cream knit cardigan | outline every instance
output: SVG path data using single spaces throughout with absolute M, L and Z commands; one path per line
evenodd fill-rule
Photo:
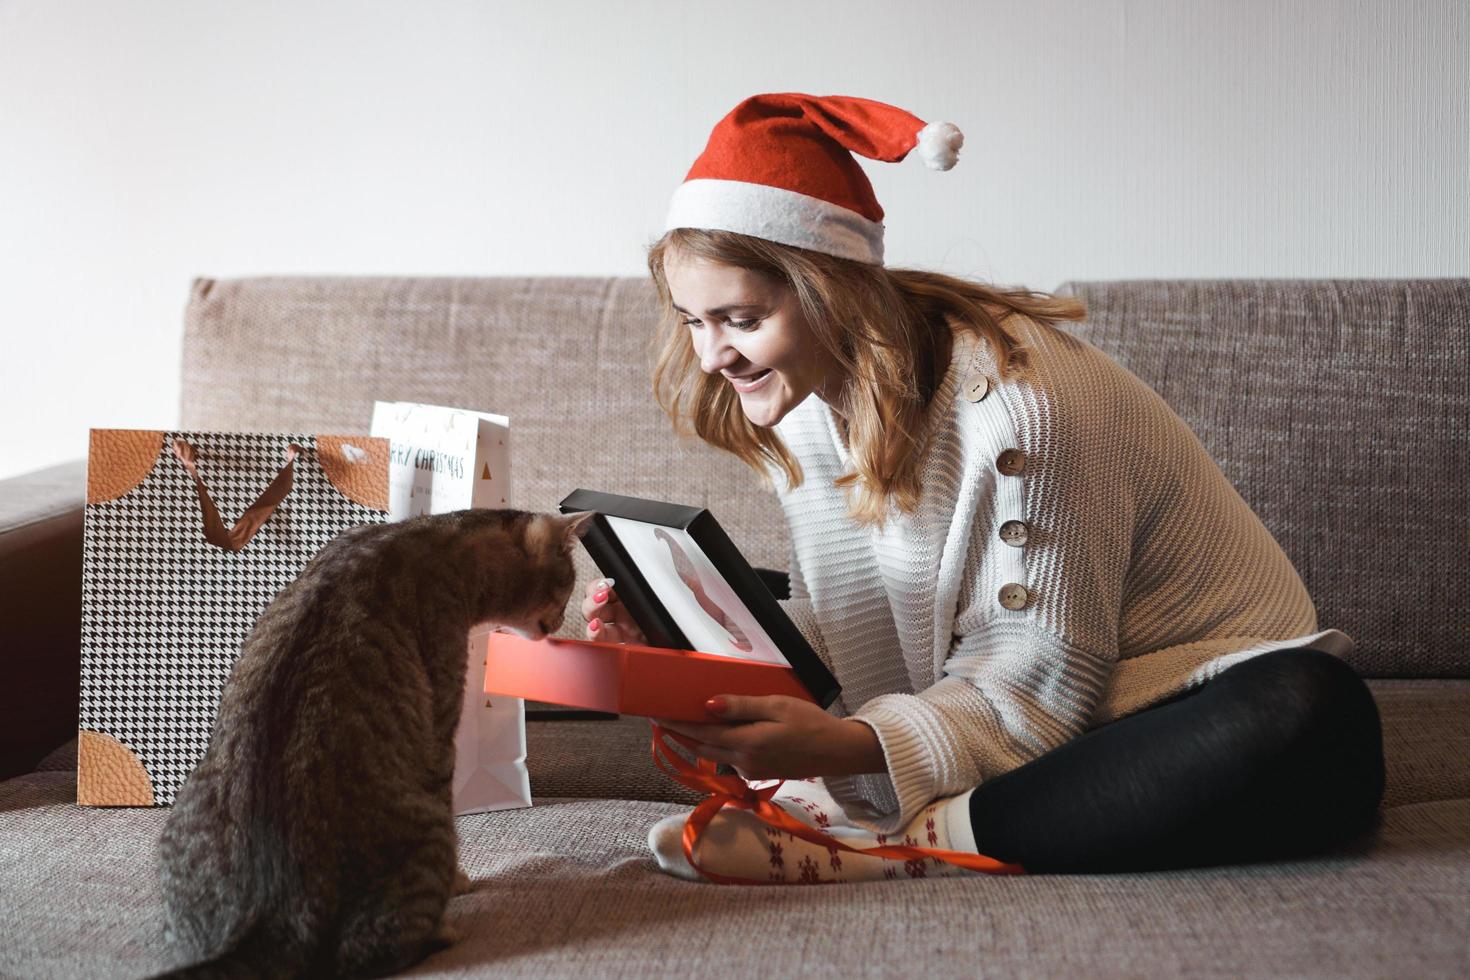
M 933 799 L 962 792 L 1021 765 L 1087 730 L 1204 682 L 1232 664 L 1274 649 L 1308 646 L 1342 656 L 1353 640 L 1338 630 L 1317 631 L 1315 607 L 1288 558 L 1184 422 L 1138 378 L 1079 337 L 1020 315 L 1005 325 L 1030 352 L 1034 375 L 1001 383 L 984 346 L 961 334 L 936 398 L 935 428 L 924 451 L 922 497 L 915 513 L 891 518 L 882 529 L 861 529 L 848 517 L 845 493 L 831 485 L 850 465 L 844 441 L 829 407 L 813 394 L 775 427 L 802 466 L 805 481 L 795 489 L 771 471 L 792 533 L 791 595 L 782 606 L 844 687 L 832 713 L 869 724 L 882 744 L 888 773 L 825 779 L 825 785 L 853 822 L 879 833 L 896 832 Z M 977 403 L 963 397 L 960 381 L 978 369 L 990 378 L 990 393 Z M 1023 547 L 1004 543 L 997 530 L 1010 519 L 1024 521 L 1030 530 Z M 1029 598 L 1019 610 L 1002 607 L 998 593 L 1007 584 L 1024 585 Z M 1024 452 L 1024 470 L 1012 476 L 998 471 L 996 460 L 1008 448 Z

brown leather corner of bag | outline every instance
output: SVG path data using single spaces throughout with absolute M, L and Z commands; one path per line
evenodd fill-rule
M 156 463 L 162 449 L 165 433 L 161 431 L 143 430 L 91 429 L 87 469 L 87 504 L 94 504 L 119 498 L 142 483 Z
M 77 804 L 87 806 L 152 806 L 155 802 L 154 790 L 147 772 L 134 753 L 112 736 L 102 733 L 81 729 L 78 738 Z
M 388 509 L 389 440 L 380 437 L 360 436 L 316 435 L 315 440 L 318 459 L 332 485 L 347 498 L 365 507 L 386 513 Z

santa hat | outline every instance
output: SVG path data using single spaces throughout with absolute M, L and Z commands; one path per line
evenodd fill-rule
M 730 231 L 872 264 L 883 263 L 883 213 L 866 175 L 851 153 L 886 162 L 900 162 L 915 146 L 930 169 L 948 170 L 955 164 L 964 136 L 951 122 L 928 123 L 892 105 L 860 98 L 787 93 L 753 95 L 739 104 L 714 127 L 707 145 L 672 198 L 664 229 L 693 228 Z

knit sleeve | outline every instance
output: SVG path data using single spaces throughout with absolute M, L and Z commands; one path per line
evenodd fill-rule
M 888 773 L 825 779 L 827 788 L 853 821 L 877 833 L 892 833 L 907 825 L 931 800 L 958 794 L 1011 770 L 1082 733 L 1106 685 L 1111 663 L 1107 656 L 1085 652 L 1031 626 L 1001 632 L 986 630 L 957 638 L 940 681 L 916 694 L 887 694 L 868 701 L 851 717 L 868 725 L 879 738 Z

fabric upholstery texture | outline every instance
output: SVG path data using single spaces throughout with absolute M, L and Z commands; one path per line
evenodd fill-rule
M 1078 283 L 1069 287 L 1092 308 L 1087 323 L 1066 325 L 1137 373 L 1183 417 L 1294 560 L 1316 601 L 1321 625 L 1344 629 L 1358 641 L 1360 672 L 1410 678 L 1369 681 L 1383 716 L 1388 783 L 1380 828 L 1339 853 L 1280 863 L 1130 875 L 910 880 L 821 889 L 724 888 L 675 880 L 658 872 L 643 840 L 648 827 L 693 799 L 651 766 L 646 720 L 528 722 L 533 808 L 459 818 L 463 863 L 478 887 L 450 905 L 464 940 L 412 970 L 414 976 L 694 976 L 710 972 L 818 976 L 1465 976 L 1470 960 L 1470 681 L 1411 678 L 1470 674 L 1464 557 L 1446 544 L 1466 541 L 1466 321 L 1470 314 L 1470 280 L 1389 282 Z M 419 400 L 511 414 L 517 506 L 549 510 L 575 486 L 707 505 L 755 564 L 784 569 L 789 548 L 779 506 L 744 467 L 690 440 L 678 441 L 648 393 L 654 296 L 640 279 L 306 279 L 199 280 L 187 311 L 181 425 L 200 428 L 364 432 L 374 398 Z M 0 783 L 0 977 L 136 977 L 167 967 L 152 852 L 165 812 L 76 808 L 74 742 L 42 759 L 37 771 Z M 65 551 L 81 521 L 81 468 L 42 497 L 74 497 L 43 537 Z M 0 571 L 17 569 L 9 525 L 0 520 Z M 49 640 L 77 636 L 75 624 L 51 623 Z M 61 582 L 56 609 L 80 595 Z M 581 557 L 581 582 L 596 571 Z
M 711 972 L 748 975 L 764 964 L 772 976 L 1408 976 L 1457 976 L 1470 958 L 1470 898 L 1463 869 L 1470 856 L 1470 800 L 1446 800 L 1388 809 L 1377 831 L 1332 854 L 1279 863 L 1131 875 L 987 877 L 857 884 L 824 888 L 732 888 L 680 881 L 658 871 L 643 841 L 648 827 L 680 807 L 658 802 L 540 800 L 534 808 L 458 818 L 462 862 L 477 888 L 451 902 L 449 917 L 465 938 L 412 970 L 412 976 L 570 977 L 690 977 Z M 169 966 L 151 852 L 166 814 L 161 810 L 85 810 L 75 807 L 70 772 L 40 772 L 0 783 L 0 877 L 5 883 L 0 975 L 33 978 L 132 978 Z M 897 914 L 896 900 L 915 914 Z
M 1470 676 L 1470 582 L 1461 553 L 1443 544 L 1470 540 L 1470 508 L 1463 506 L 1470 470 L 1463 434 L 1470 426 L 1470 279 L 1446 280 L 1249 280 L 1070 283 L 1061 288 L 1088 303 L 1089 319 L 1062 327 L 1101 348 L 1150 385 L 1184 419 L 1291 558 L 1316 602 L 1320 625 L 1347 631 L 1359 646 L 1350 662 L 1369 676 Z M 648 389 L 657 316 L 652 287 L 640 278 L 300 278 L 196 281 L 186 316 L 181 422 L 185 427 L 365 431 L 374 398 L 427 401 L 511 414 L 515 506 L 548 510 L 577 486 L 708 506 L 754 564 L 785 568 L 788 537 L 778 505 L 746 467 L 692 439 L 676 439 Z M 590 562 L 578 555 L 582 578 L 596 574 Z
M 780 569 L 787 565 L 786 534 L 779 507 L 751 469 L 693 439 L 678 439 L 650 393 L 656 308 L 651 285 L 635 278 L 409 279 L 312 277 L 197 281 L 186 316 L 182 408 L 183 426 L 271 431 L 367 432 L 374 399 L 416 401 L 507 414 L 511 417 L 512 507 L 553 511 L 562 498 L 578 487 L 709 507 L 751 564 Z M 578 551 L 579 583 L 598 574 L 594 564 Z M 572 614 L 558 635 L 579 635 L 580 617 Z
M 1089 306 L 1087 322 L 1066 326 L 1141 377 L 1185 420 L 1292 560 L 1316 602 L 1320 626 L 1344 630 L 1359 646 L 1349 662 L 1371 676 L 1470 676 L 1470 581 L 1465 554 L 1470 538 L 1470 452 L 1466 451 L 1470 408 L 1470 279 L 1430 280 L 1256 280 L 1071 283 L 1065 288 Z
M 1382 716 L 1387 776 L 1384 808 L 1470 797 L 1470 680 L 1373 679 L 1368 681 Z M 618 719 L 533 721 L 527 723 L 527 764 L 534 797 L 644 800 L 660 802 L 696 803 L 697 795 L 666 777 L 650 760 L 650 726 L 646 719 L 626 715 Z M 37 771 L 76 770 L 76 744 L 74 739 L 37 763 Z

